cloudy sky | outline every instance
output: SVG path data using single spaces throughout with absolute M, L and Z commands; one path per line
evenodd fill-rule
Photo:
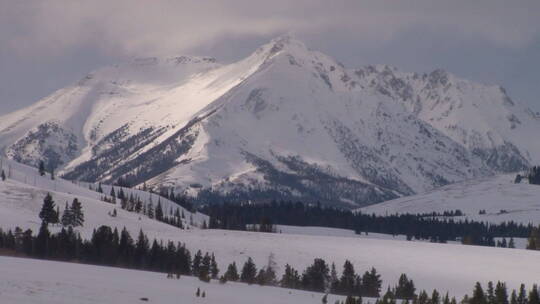
M 0 0 L 0 115 L 30 104 L 60 88 L 76 81 L 93 69 L 137 56 L 186 54 L 212 56 L 223 62 L 230 62 L 247 55 L 260 45 L 281 34 L 292 33 L 312 48 L 328 54 L 350 67 L 379 63 L 391 64 L 406 71 L 427 72 L 437 68 L 443 68 L 459 76 L 484 83 L 491 83 L 503 85 L 513 98 L 540 111 L 540 0 L 460 0 L 444 1 L 432 0 L 374 1 L 352 0 L 241 0 L 169 1 L 163 0 L 141 1 L 131 0 L 56 1 L 42 0 L 28 1 Z

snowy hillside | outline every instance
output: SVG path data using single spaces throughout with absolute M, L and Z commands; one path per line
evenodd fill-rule
M 499 223 L 512 221 L 526 224 L 531 223 L 535 225 L 540 225 L 540 186 L 522 183 L 517 185 L 513 183 L 515 175 L 504 175 L 480 180 L 472 180 L 443 187 L 427 193 L 389 201 L 359 209 L 363 213 L 384 215 L 389 214 L 403 214 L 407 213 L 416 214 L 436 212 L 441 213 L 458 209 L 464 212 L 465 216 L 455 218 L 494 223 Z M 479 214 L 481 210 L 485 210 L 485 214 Z
M 385 284 L 394 284 L 401 273 L 407 273 L 421 288 L 447 290 L 457 296 L 467 293 L 476 281 L 506 280 L 511 288 L 515 288 L 522 282 L 529 284 L 536 282 L 540 269 L 536 260 L 540 257 L 539 252 L 526 250 L 430 243 L 359 237 L 335 230 L 320 236 L 320 228 L 298 234 L 298 230 L 280 234 L 198 229 L 194 227 L 185 230 L 150 219 L 144 216 L 117 208 L 118 216 L 113 218 L 108 214 L 115 206 L 99 200 L 99 194 L 62 180 L 50 181 L 49 177 L 36 177 L 33 185 L 37 170 L 6 161 L 2 164 L 7 173 L 11 167 L 11 177 L 0 183 L 0 228 L 12 229 L 16 226 L 37 231 L 40 222 L 38 215 L 44 195 L 49 191 L 59 206 L 77 196 L 82 201 L 85 218 L 85 226 L 76 228 L 84 238 L 90 237 L 94 229 L 100 225 L 106 225 L 120 229 L 126 227 L 133 236 L 141 229 L 151 238 L 185 243 L 187 249 L 214 252 L 220 269 L 234 261 L 239 265 L 251 256 L 257 265 L 264 265 L 272 252 L 278 266 L 278 275 L 282 274 L 286 262 L 298 269 L 304 269 L 316 258 L 322 258 L 339 266 L 347 259 L 351 260 L 359 271 L 364 271 L 374 266 L 382 274 Z M 1 288 L 8 288 L 9 294 L 21 295 L 12 291 L 18 286 L 6 282 Z M 58 273 L 59 280 L 70 279 L 69 268 L 66 273 Z M 34 283 L 16 281 L 26 288 L 37 288 Z M 194 218 L 199 221 L 206 218 L 198 213 Z M 158 282 L 158 286 L 168 286 L 173 283 Z M 32 265 L 32 260 L 22 264 Z M 439 265 L 436 267 L 426 267 L 426 265 Z M 215 287 L 215 290 L 228 287 Z M 87 280 L 82 275 L 80 280 Z M 60 229 L 53 226 L 52 230 Z
M 281 234 L 199 229 L 195 226 L 185 230 L 153 220 L 141 215 L 122 210 L 116 206 L 119 215 L 113 218 L 108 214 L 115 206 L 99 200 L 100 194 L 60 179 L 51 182 L 49 176 L 39 177 L 36 169 L 4 160 L 1 164 L 9 176 L 7 180 L 0 183 L 0 228 L 12 229 L 16 226 L 37 231 L 40 222 L 38 215 L 44 195 L 49 191 L 59 206 L 77 196 L 82 203 L 85 216 L 85 226 L 76 228 L 84 238 L 90 237 L 94 229 L 100 225 L 106 225 L 120 229 L 126 227 L 133 236 L 141 229 L 151 238 L 185 243 L 187 249 L 214 252 L 219 266 L 223 270 L 226 265 L 234 261 L 239 265 L 251 256 L 257 265 L 264 265 L 272 252 L 275 256 L 279 276 L 284 270 L 286 262 L 300 269 L 304 269 L 316 258 L 322 258 L 339 266 L 347 259 L 351 260 L 359 271 L 365 271 L 374 266 L 382 275 L 385 287 L 389 284 L 394 284 L 401 273 L 407 273 L 420 288 L 446 290 L 457 296 L 467 293 L 476 281 L 504 280 L 508 282 L 510 288 L 515 288 L 522 282 L 529 284 L 536 282 L 540 269 L 535 262 L 539 257 L 539 252 L 526 250 L 415 242 L 387 239 L 383 236 L 358 237 L 344 230 L 317 228 L 280 227 L 286 232 Z M 36 269 L 47 263 L 27 260 L 23 263 L 13 259 L 15 269 L 20 272 L 4 284 L 0 284 L 0 292 L 5 292 L 14 297 L 32 297 L 34 293 L 20 293 L 13 290 L 32 290 L 46 293 L 45 297 L 55 297 L 50 288 L 37 288 L 51 283 L 39 283 L 43 279 L 33 276 L 36 281 L 29 282 L 24 278 L 22 269 Z M 66 264 L 67 270 L 55 272 L 55 280 L 62 285 L 65 280 L 77 286 L 85 286 L 85 282 L 99 275 L 104 280 L 134 273 L 129 271 L 94 268 L 85 271 L 89 276 L 76 275 L 83 281 L 71 280 L 71 267 L 88 267 Z M 208 287 L 209 293 L 232 297 L 229 285 L 220 287 L 213 284 Z M 77 288 L 75 294 L 65 294 L 67 298 L 78 296 L 90 297 L 100 286 L 86 288 Z M 179 282 L 165 281 L 165 275 L 147 274 L 158 281 L 157 285 L 166 288 Z M 188 278 L 182 290 L 191 296 L 196 281 Z M 120 282 L 106 286 L 116 286 L 114 292 L 125 302 Z M 269 289 L 259 289 L 266 293 L 288 294 L 281 290 Z M 208 219 L 203 215 L 197 214 L 192 217 L 197 222 Z M 292 292 L 300 298 L 300 304 L 308 293 Z M 14 271 L 4 267 L 1 276 Z M 147 276 L 142 274 L 139 279 L 146 282 Z M 427 263 L 438 267 L 426 267 Z M 8 259 L 2 258 L 2 265 Z M 105 275 L 112 270 L 111 276 Z M 314 301 L 319 302 L 318 295 Z
M 310 50 L 301 42 L 286 36 L 273 40 L 239 62 L 223 65 L 210 58 L 186 57 L 138 59 L 128 63 L 97 70 L 72 86 L 60 90 L 30 107 L 0 118 L 0 148 L 9 158 L 34 165 L 43 158 L 68 178 L 74 180 L 110 182 L 122 178 L 135 185 L 145 182 L 150 186 L 172 187 L 205 201 L 226 195 L 236 199 L 300 199 L 360 206 L 431 190 L 436 187 L 473 178 L 520 170 L 540 161 L 540 143 L 528 140 L 540 130 L 540 121 L 526 109 L 510 99 L 501 87 L 471 83 L 440 70 L 424 75 L 403 72 L 385 65 L 348 69 L 326 55 Z
M 66 202 L 71 203 L 74 197 L 81 201 L 85 214 L 85 227 L 78 228 L 83 237 L 90 237 L 94 228 L 104 225 L 115 227 L 121 230 L 124 226 L 134 233 L 140 230 L 153 230 L 157 235 L 162 230 L 178 230 L 178 228 L 150 219 L 143 215 L 122 210 L 118 204 L 114 205 L 100 200 L 104 196 L 108 196 L 59 178 L 51 181 L 50 176 L 39 176 L 37 169 L 3 159 L 2 168 L 8 177 L 6 181 L 0 183 L 0 227 L 6 229 L 12 229 L 17 226 L 27 228 L 38 231 L 41 221 L 38 216 L 44 198 L 47 193 L 51 193 L 61 212 Z M 155 206 L 160 201 L 166 214 L 177 209 L 185 214 L 184 224 L 189 227 L 193 217 L 193 224 L 197 227 L 202 226 L 204 221 L 208 221 L 208 216 L 198 213 L 194 214 L 172 202 L 164 198 L 138 190 L 124 189 L 127 195 L 132 193 L 141 199 L 144 204 L 148 204 L 152 201 Z M 118 216 L 111 218 L 110 213 L 116 208 Z M 53 227 L 54 231 L 61 227 Z M 104 189 L 109 188 L 103 185 Z
M 0 257 L 2 268 L 0 275 L 0 296 L 3 304 L 37 303 L 44 304 L 64 304 L 109 303 L 122 304 L 142 302 L 140 298 L 147 298 L 148 302 L 155 303 L 171 304 L 175 303 L 192 304 L 200 303 L 215 304 L 221 303 L 250 304 L 256 301 L 262 304 L 286 304 L 290 303 L 307 304 L 320 303 L 323 294 L 294 290 L 236 283 L 229 283 L 222 285 L 216 282 L 207 285 L 192 277 L 183 277 L 178 280 L 168 280 L 163 274 L 114 268 L 35 260 Z M 197 287 L 205 292 L 205 298 L 195 297 Z M 329 295 L 328 299 L 331 304 L 338 299 L 343 300 L 343 297 Z

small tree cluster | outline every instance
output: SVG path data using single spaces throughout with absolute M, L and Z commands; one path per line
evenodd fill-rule
M 78 199 L 74 198 L 71 205 L 66 202 L 63 214 L 61 218 L 61 224 L 65 227 L 70 226 L 74 227 L 83 226 L 84 222 L 84 214 L 82 209 L 82 205 Z

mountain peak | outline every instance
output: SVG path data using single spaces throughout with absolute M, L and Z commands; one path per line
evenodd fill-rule
M 309 50 L 303 42 L 297 39 L 291 34 L 287 34 L 285 35 L 279 36 L 273 39 L 268 43 L 260 47 L 254 54 L 266 56 L 264 58 L 268 59 L 284 51 L 295 54 L 304 53 L 304 54 L 310 52 Z

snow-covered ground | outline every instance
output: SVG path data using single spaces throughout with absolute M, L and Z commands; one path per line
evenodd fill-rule
M 251 304 L 255 302 L 262 304 L 312 304 L 321 303 L 323 294 L 271 287 L 266 287 L 236 283 L 219 284 L 218 282 L 204 283 L 195 278 L 183 276 L 179 279 L 167 279 L 164 274 L 115 268 L 5 257 L 0 257 L 0 303 L 5 304 L 93 304 L 97 303 L 104 304 L 110 303 L 119 304 L 147 303 L 140 298 L 148 298 L 148 303 L 173 304 L 196 304 L 200 303 L 213 304 L 233 303 L 238 304 Z M 343 297 L 338 296 L 328 295 L 329 304 Z M 196 297 L 197 288 L 205 292 L 205 298 Z
M 540 225 L 540 186 L 525 183 L 514 184 L 514 175 L 504 175 L 497 177 L 467 181 L 443 187 L 427 193 L 392 200 L 359 209 L 362 213 L 383 215 L 390 214 L 402 214 L 409 213 L 413 214 L 450 211 L 458 209 L 465 213 L 465 217 L 456 217 L 455 219 L 466 219 L 494 223 L 513 221 L 526 224 L 531 223 L 535 225 Z M 479 214 L 481 210 L 485 210 L 487 214 Z
M 281 230 L 289 233 L 263 233 L 216 230 L 203 230 L 193 227 L 186 231 L 117 208 L 118 217 L 114 218 L 107 215 L 115 206 L 93 198 L 90 190 L 62 180 L 39 183 L 36 176 L 36 187 L 17 180 L 10 179 L 0 183 L 0 227 L 7 229 L 16 227 L 37 229 L 39 225 L 38 215 L 45 192 L 51 192 L 55 200 L 61 207 L 65 201 L 71 200 L 76 196 L 82 201 L 85 214 L 85 226 L 77 229 L 85 237 L 90 236 L 93 229 L 102 224 L 121 229 L 125 226 L 133 236 L 141 229 L 151 238 L 183 242 L 191 251 L 199 249 L 215 253 L 222 272 L 231 261 L 241 265 L 248 257 L 252 257 L 258 266 L 266 265 L 268 256 L 273 253 L 281 274 L 287 262 L 302 272 L 315 258 L 323 258 L 329 263 L 335 262 L 339 270 L 346 259 L 351 260 L 359 272 L 364 272 L 373 266 L 383 275 L 384 287 L 396 284 L 400 274 L 405 273 L 414 280 L 419 288 L 429 290 L 435 288 L 459 296 L 469 292 L 474 283 L 500 280 L 507 282 L 510 288 L 516 288 L 522 282 L 530 285 L 538 280 L 540 252 L 515 249 L 494 248 L 451 244 L 437 244 L 385 239 L 379 236 L 355 236 L 346 231 L 326 228 L 298 228 L 281 226 Z M 2 286 L 11 286 L 10 294 L 19 289 L 19 294 L 31 293 L 37 290 L 56 295 L 51 286 L 27 276 L 27 284 L 20 288 L 9 285 L 11 281 L 4 282 Z M 19 173 L 16 165 L 11 165 L 11 177 L 26 175 L 26 183 L 33 183 L 36 170 L 22 166 Z M 116 285 L 110 283 L 102 286 L 130 286 L 131 290 L 145 291 L 122 281 Z M 104 270 L 103 274 L 89 279 L 94 281 L 96 277 L 108 278 L 108 273 Z M 67 282 L 77 282 L 70 279 L 71 274 L 57 274 L 68 277 Z M 321 299 L 314 297 L 312 303 L 317 303 Z M 166 282 L 157 286 L 179 283 Z M 21 263 L 34 263 L 29 259 Z M 91 271 L 101 272 L 101 267 Z M 6 271 L 2 262 L 2 274 Z M 139 280 L 134 276 L 130 276 L 134 281 Z M 79 289 L 86 284 L 77 284 Z M 56 183 L 56 191 L 51 183 Z M 192 296 L 191 286 L 188 295 Z M 82 289 L 81 294 L 88 296 Z M 28 269 L 35 269 L 32 264 Z
M 121 230 L 125 225 L 130 231 L 151 230 L 158 232 L 162 229 L 177 229 L 166 224 L 155 221 L 143 215 L 125 211 L 120 208 L 119 204 L 115 205 L 104 202 L 100 199 L 109 193 L 111 187 L 103 185 L 104 193 L 100 193 L 90 190 L 86 185 L 82 186 L 59 178 L 51 179 L 49 173 L 41 177 L 36 169 L 3 158 L 1 164 L 1 168 L 8 177 L 6 181 L 0 183 L 0 227 L 7 229 L 18 226 L 38 231 L 40 223 L 38 215 L 44 198 L 47 193 L 51 193 L 57 206 L 63 211 L 66 201 L 70 203 L 77 197 L 82 203 L 85 214 L 85 227 L 79 230 L 83 237 L 90 237 L 94 227 L 98 227 L 102 225 L 116 226 Z M 166 215 L 177 209 L 185 215 L 184 224 L 189 227 L 191 222 L 196 226 L 202 226 L 203 222 L 208 220 L 208 216 L 198 213 L 192 213 L 165 198 L 139 190 L 123 188 L 128 196 L 132 193 L 146 204 L 152 202 L 155 207 L 160 201 Z M 109 215 L 116 208 L 118 216 L 114 218 Z M 53 227 L 53 231 L 60 227 Z M 116 192 L 120 189 L 115 186 Z

